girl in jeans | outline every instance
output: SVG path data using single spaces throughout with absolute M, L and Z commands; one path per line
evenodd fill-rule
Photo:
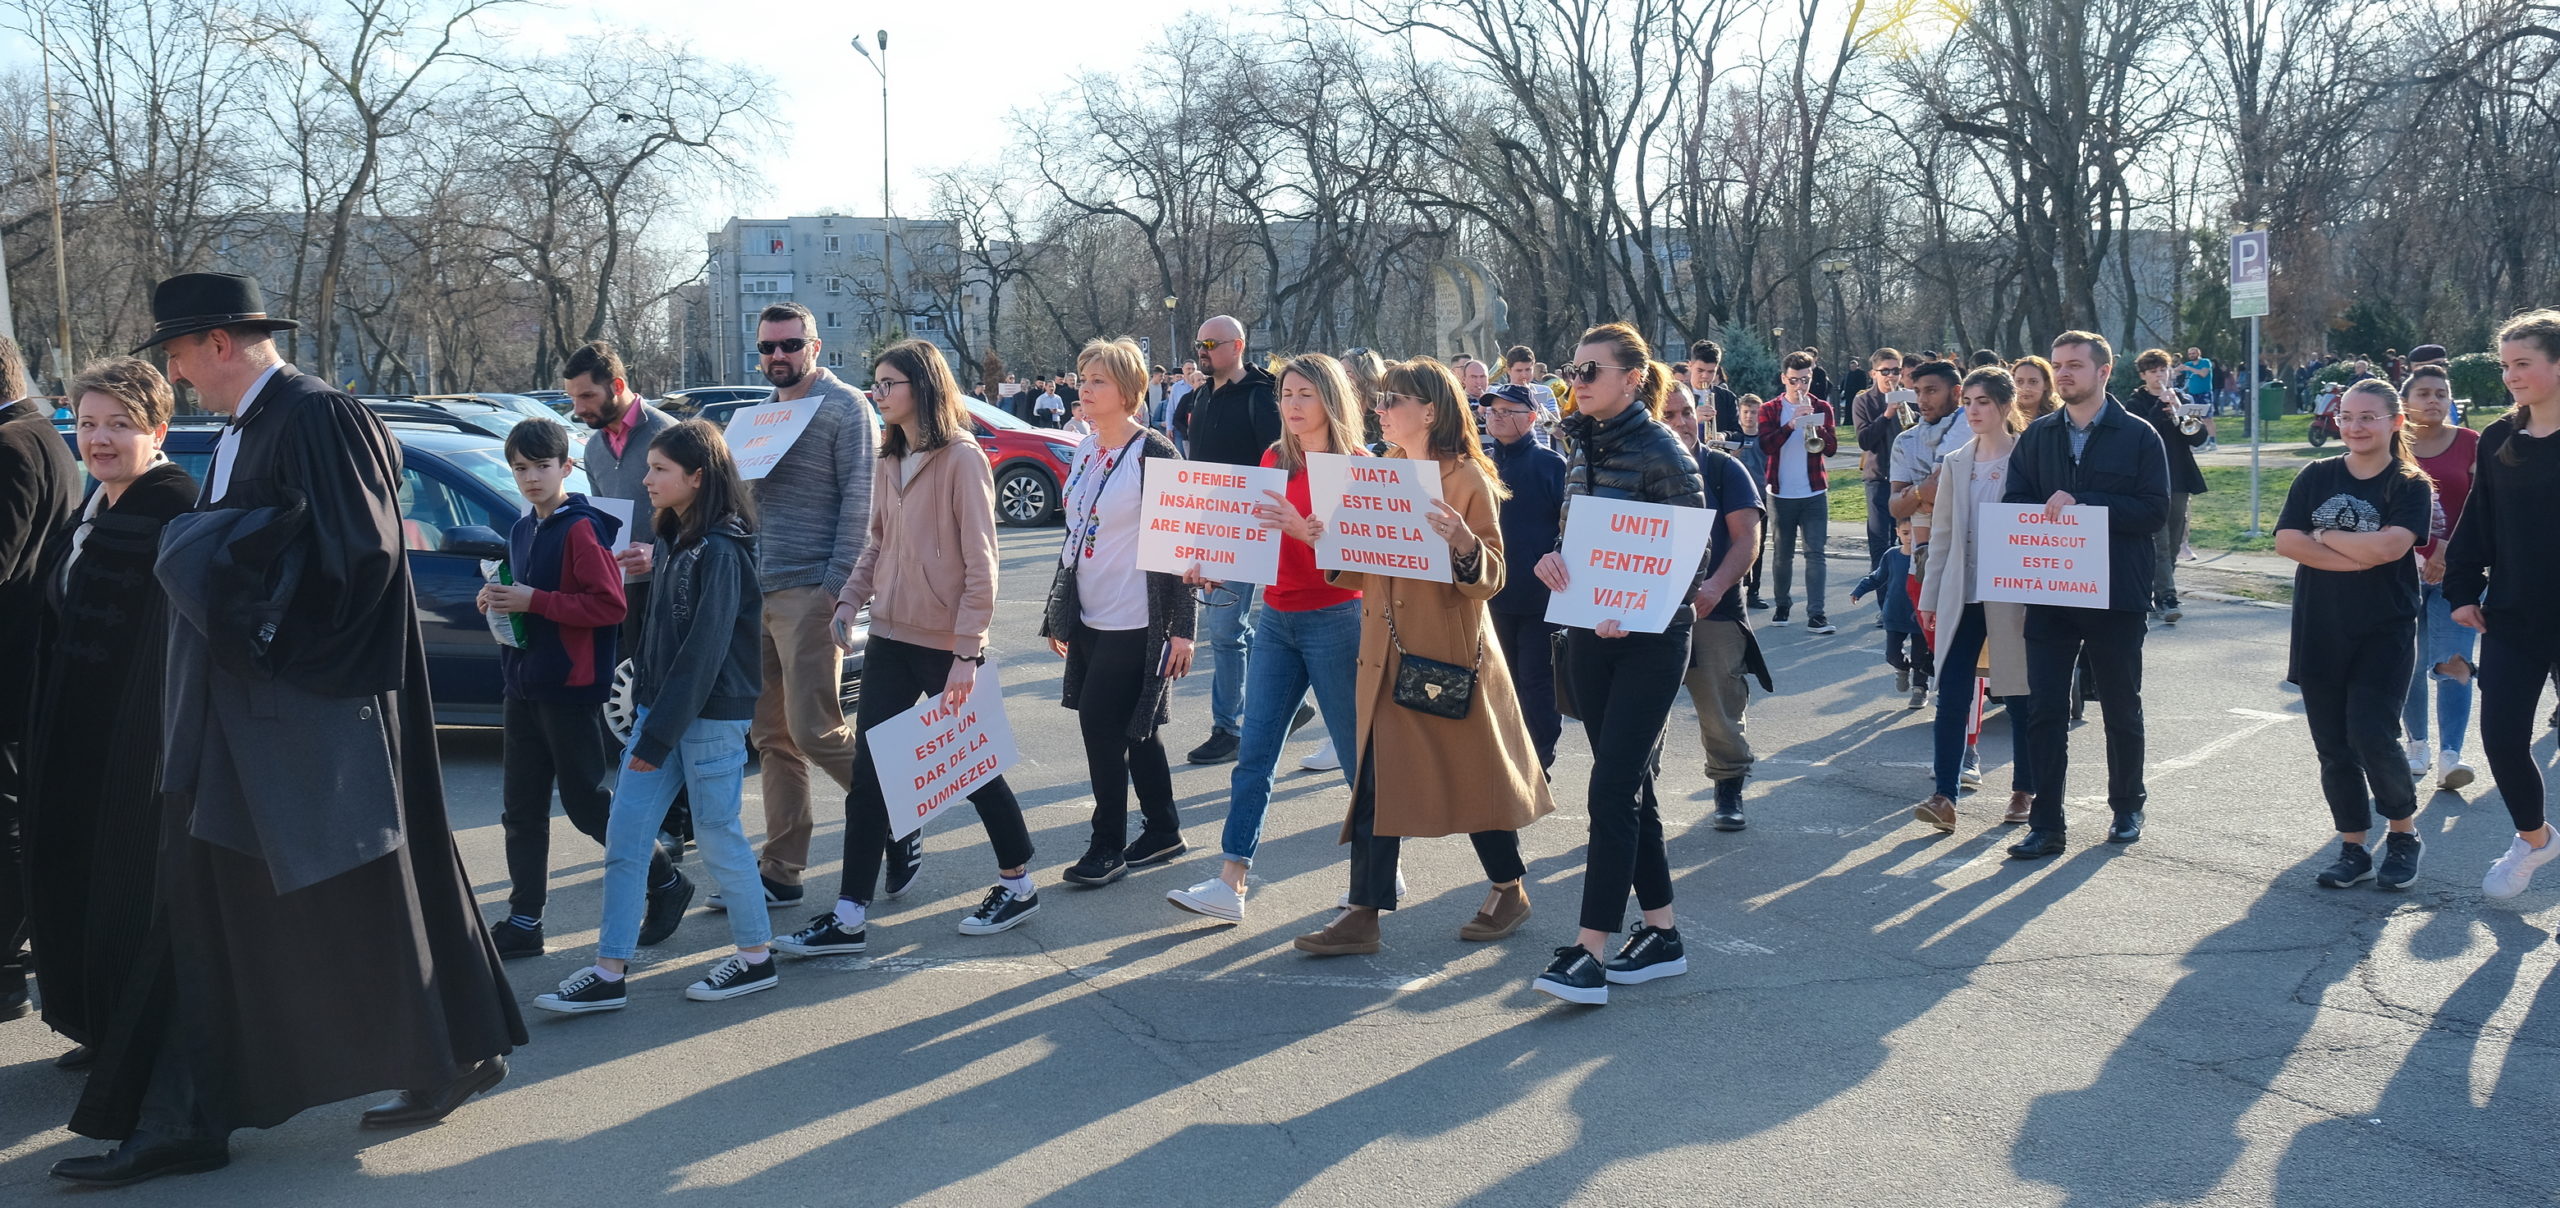
M 874 728 L 936 695 L 950 709 L 965 705 L 987 660 L 986 635 L 994 610 L 997 570 L 992 476 L 988 458 L 972 435 L 960 390 L 934 344 L 906 339 L 883 349 L 873 366 L 874 394 L 885 429 L 875 467 L 868 540 L 837 601 L 832 623 L 838 646 L 849 646 L 850 631 L 864 604 L 871 606 L 840 893 L 833 909 L 775 943 L 784 953 L 801 956 L 859 953 L 867 948 L 867 911 L 876 898 L 883 859 L 895 842 L 869 736 Z M 968 795 L 994 847 L 999 881 L 958 925 L 962 934 L 992 934 L 1017 926 L 1040 908 L 1027 868 L 1033 849 L 1017 798 L 999 775 Z
M 2537 868 L 2560 856 L 2560 843 L 2545 818 L 2545 786 L 2531 744 L 2542 683 L 2560 666 L 2560 523 L 2560 376 L 2560 310 L 2544 309 L 2517 316 L 2499 331 L 2499 355 L 2515 408 L 2481 432 L 2472 489 L 2447 559 L 2445 594 L 2454 620 L 2482 634 L 2479 678 L 2482 748 L 2517 833 L 2509 849 L 2484 875 L 2483 894 L 2504 900 L 2524 892 Z
M 1980 601 L 1976 579 L 1981 505 L 2002 501 L 2010 455 L 2027 420 L 2015 407 L 2015 386 L 2009 373 L 1995 366 L 1973 370 L 1962 385 L 1963 417 L 1973 438 L 1941 461 L 1933 493 L 1933 530 L 1918 608 L 1922 627 L 1936 632 L 1937 708 L 1933 730 L 1934 794 L 1913 808 L 1915 817 L 1942 832 L 1953 832 L 1968 731 L 1976 702 L 1976 668 L 1988 647 L 1991 694 L 2023 705 L 2026 694 L 2023 604 Z M 2026 823 L 2032 798 L 2023 706 L 2010 710 L 2013 750 L 2012 791 L 2002 825 Z
M 533 1001 L 538 1009 L 574 1014 L 621 1009 L 627 1004 L 626 976 L 646 907 L 646 875 L 661 823 L 680 786 L 690 794 L 699 855 L 731 905 L 726 914 L 737 950 L 685 990 L 687 999 L 715 1002 L 770 988 L 777 983 L 768 945 L 771 934 L 754 852 L 744 837 L 740 815 L 747 734 L 761 686 L 761 596 L 754 562 L 752 505 L 719 429 L 697 418 L 674 425 L 651 441 L 644 485 L 653 506 L 655 583 L 634 664 L 637 716 L 607 823 L 602 919 L 597 962 Z
M 2415 777 L 2435 772 L 2438 788 L 2452 792 L 2471 785 L 2477 773 L 2460 758 L 2472 711 L 2474 632 L 2453 622 L 2444 591 L 2448 538 L 2458 524 L 2470 493 L 2480 434 L 2450 422 L 2452 396 L 2448 374 L 2442 365 L 2426 364 L 2413 369 L 2404 388 L 2411 447 L 2420 466 L 2434 483 L 2441 519 L 2431 541 L 2419 547 L 2422 601 L 2417 640 L 2417 659 L 2402 714 L 2408 761 Z M 2429 746 L 2429 685 L 2433 685 L 2436 743 Z
M 1561 673 L 1567 677 L 1593 752 L 1588 792 L 1589 842 L 1579 929 L 1575 944 L 1559 948 L 1533 987 L 1568 1002 L 1606 1004 L 1611 984 L 1637 983 L 1686 972 L 1685 952 L 1674 921 L 1668 856 L 1654 790 L 1656 752 L 1689 663 L 1693 605 L 1685 602 L 1660 634 L 1627 631 L 1614 619 L 1593 628 L 1568 627 Z M 1573 497 L 1582 495 L 1706 509 L 1705 481 L 1675 435 L 1655 419 L 1670 385 L 1642 337 L 1627 323 L 1610 323 L 1584 332 L 1568 371 L 1579 410 L 1564 425 L 1575 449 L 1565 478 L 1568 514 Z M 1549 551 L 1537 564 L 1537 576 L 1554 592 L 1570 589 L 1570 572 L 1561 553 Z M 1703 563 L 1684 586 L 1683 600 L 1717 600 L 1731 584 L 1714 582 Z M 1631 888 L 1641 910 L 1641 923 L 1614 959 L 1603 947 L 1622 925 Z M 1790 388 L 1801 395 L 1810 358 L 1790 356 Z M 1761 419 L 1766 447 L 1776 413 L 1766 407 Z M 1804 417 L 1808 423 L 1827 417 L 1827 410 Z
M 1284 433 L 1261 461 L 1289 472 L 1285 493 L 1273 492 L 1255 511 L 1262 526 L 1281 534 L 1278 580 L 1265 590 L 1246 685 L 1246 709 L 1238 761 L 1231 775 L 1231 800 L 1225 826 L 1219 875 L 1185 889 L 1168 891 L 1167 898 L 1176 908 L 1228 922 L 1242 922 L 1247 875 L 1257 851 L 1281 749 L 1299 702 L 1312 687 L 1329 736 L 1347 738 L 1356 731 L 1355 685 L 1361 628 L 1361 591 L 1333 586 L 1315 566 L 1314 547 L 1321 525 L 1312 519 L 1307 453 L 1363 456 L 1349 382 L 1339 362 L 1321 353 L 1293 358 L 1280 372 L 1278 404 Z M 1196 587 L 1217 588 L 1195 567 L 1187 579 Z
M 2315 878 L 2325 887 L 2343 888 L 2371 878 L 2384 889 L 2401 889 L 2415 878 L 2423 848 L 2415 830 L 2416 799 L 2410 770 L 2397 744 L 2398 723 L 2391 713 L 2405 698 L 2411 671 L 2420 600 L 2418 567 L 2410 551 L 2430 528 L 2433 487 L 2410 454 L 2397 391 L 2379 378 L 2357 382 L 2342 395 L 2336 413 L 2346 453 L 2307 465 L 2293 482 L 2277 524 L 2276 551 L 2297 562 L 2289 679 L 2299 686 L 2320 769 L 2321 786 L 2341 838 L 2340 855 Z M 2378 867 L 2366 842 L 2374 812 L 2387 819 L 2386 847 Z
M 1041 635 L 1066 663 L 1061 704 L 1077 712 L 1095 804 L 1089 848 L 1062 876 L 1072 883 L 1099 888 L 1123 878 L 1129 869 L 1168 861 L 1186 851 L 1160 727 L 1169 720 L 1169 690 L 1192 666 L 1197 603 L 1177 575 L 1142 570 L 1136 565 L 1146 459 L 1181 457 L 1167 439 L 1136 422 L 1145 362 L 1136 344 L 1125 339 L 1089 342 L 1078 356 L 1085 400 L 1097 430 L 1078 450 L 1064 491 L 1066 530 Z M 1133 787 L 1144 824 L 1135 842 L 1128 837 L 1128 800 Z

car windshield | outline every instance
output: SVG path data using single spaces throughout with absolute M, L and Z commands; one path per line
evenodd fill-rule
M 978 421 L 993 429 L 1002 430 L 1034 430 L 1034 426 L 1000 409 L 975 398 L 971 398 L 965 401 L 969 411 Z
M 521 503 L 521 495 L 501 448 L 469 448 L 441 453 L 445 460 L 498 492 L 503 498 Z M 566 489 L 572 493 L 590 493 L 591 487 L 582 468 L 573 467 L 566 481 Z

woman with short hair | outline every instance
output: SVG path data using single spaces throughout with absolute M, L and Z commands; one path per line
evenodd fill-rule
M 162 752 L 161 681 L 169 619 L 167 595 L 153 574 L 161 528 L 197 502 L 196 480 L 161 453 L 175 399 L 169 384 L 149 363 L 130 356 L 90 363 L 71 383 L 75 446 L 96 486 L 71 526 L 51 536 L 40 574 L 44 608 L 32 620 L 40 635 L 26 791 L 25 839 L 30 879 L 30 922 L 45 1022 L 79 1045 L 57 1063 L 73 1069 L 103 1057 L 111 1063 L 137 1038 L 125 1001 L 155 896 L 156 860 L 162 825 L 158 779 Z M 111 1074 L 95 1084 L 100 1095 L 119 1080 Z M 82 1102 L 81 1116 L 95 1112 L 94 1094 Z

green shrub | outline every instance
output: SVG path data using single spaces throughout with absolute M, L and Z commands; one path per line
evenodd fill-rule
M 2377 370 L 2370 363 L 2353 358 L 2336 362 L 2317 371 L 2312 377 L 2310 393 L 2315 396 L 2319 393 L 2320 388 L 2332 383 L 2345 384 L 2366 376 L 2373 376 Z
M 1738 324 L 1728 323 L 1713 336 L 1723 349 L 1723 381 L 1738 394 L 1758 394 L 1765 399 L 1779 393 L 1779 364 L 1777 356 L 1753 330 Z
M 2474 352 L 2455 357 L 2448 363 L 2453 395 L 2458 399 L 2471 399 L 2471 411 L 2502 408 L 2512 404 L 2503 382 L 2503 374 L 2495 354 L 2487 352 Z

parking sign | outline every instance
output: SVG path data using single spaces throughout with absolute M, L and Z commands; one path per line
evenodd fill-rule
M 2236 319 L 2266 316 L 2269 312 L 2269 292 L 2270 246 L 2268 232 L 2262 230 L 2235 234 L 2230 239 L 2228 284 L 2231 301 L 2231 316 Z

